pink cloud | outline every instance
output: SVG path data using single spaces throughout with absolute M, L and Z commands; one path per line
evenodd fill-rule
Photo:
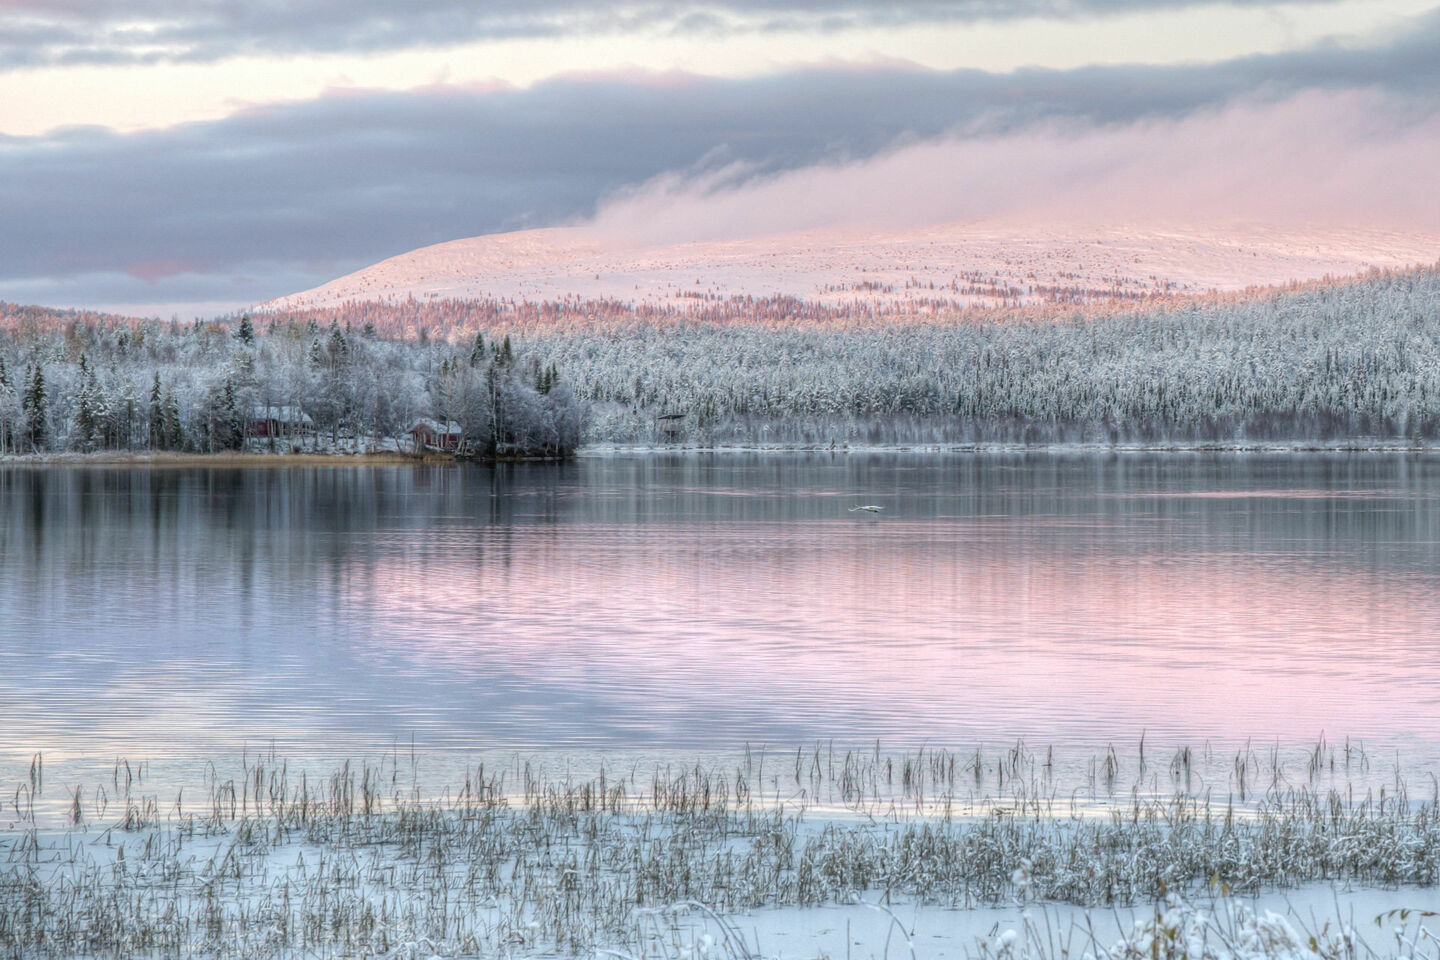
M 1440 113 L 1420 113 L 1375 91 L 1305 94 L 1278 103 L 1242 102 L 1175 120 L 1151 120 L 1123 126 L 1091 126 L 1056 121 L 1001 135 L 952 137 L 901 146 L 870 160 L 811 167 L 758 178 L 739 165 L 699 176 L 668 174 L 610 198 L 593 221 L 597 231 L 647 242 L 729 239 L 824 227 L 863 226 L 907 227 L 970 219 L 1057 219 L 1075 222 L 1152 224 L 1244 222 L 1282 226 L 1325 225 L 1440 231 Z
M 159 281 L 184 273 L 193 273 L 200 272 L 200 265 L 177 259 L 152 259 L 128 263 L 124 269 L 125 273 L 152 286 L 156 285 Z

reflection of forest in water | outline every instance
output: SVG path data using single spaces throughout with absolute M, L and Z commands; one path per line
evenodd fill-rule
M 0 468 L 0 719 L 18 741 L 100 753 L 132 747 L 207 755 L 257 740 L 332 745 L 337 752 L 410 739 L 447 746 L 718 748 L 834 737 L 899 741 L 1128 741 L 1141 729 L 1172 737 L 1402 736 L 1433 710 L 1439 669 L 1429 645 L 1440 632 L 1440 461 L 1411 455 L 794 455 L 584 459 L 567 465 L 306 467 L 266 469 Z M 861 502 L 885 507 L 879 515 L 850 513 Z

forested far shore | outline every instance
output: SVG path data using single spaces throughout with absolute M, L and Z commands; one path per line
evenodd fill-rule
M 1005 317 L 983 315 L 839 327 L 807 324 L 639 324 L 535 336 L 526 341 L 543 363 L 552 364 L 590 406 L 588 439 L 616 442 L 647 441 L 657 436 L 656 414 L 684 415 L 662 439 L 718 444 L 986 444 L 1049 444 L 1242 445 L 1260 442 L 1430 444 L 1440 440 L 1440 271 L 1433 269 L 1370 276 L 1362 281 L 1265 292 L 1251 297 L 1130 310 Z
M 232 321 L 138 322 L 114 318 L 76 319 L 48 330 L 31 324 L 0 333 L 0 453 L 35 454 L 110 451 L 221 452 L 436 451 L 484 457 L 569 455 L 580 441 L 584 406 L 553 370 L 515 349 L 508 336 L 490 342 L 478 335 L 464 348 L 443 341 L 413 342 L 386 340 L 367 330 L 322 329 L 314 322 L 271 322 L 261 332 L 247 316 Z
M 357 303 L 316 313 L 188 323 L 132 320 L 0 306 L 0 452 L 460 449 L 480 456 L 565 454 L 583 443 L 686 443 L 703 445 L 1001 443 L 1241 444 L 1257 442 L 1427 444 L 1440 440 L 1440 273 L 1434 268 L 1228 298 L 1115 310 L 1012 314 L 962 311 L 950 316 L 865 319 L 811 305 L 781 318 L 763 310 L 752 322 L 652 318 L 616 304 L 596 315 L 593 304 L 530 305 L 472 335 L 473 314 L 456 313 L 464 336 L 425 326 L 408 338 L 386 337 L 383 329 L 407 329 L 404 304 Z

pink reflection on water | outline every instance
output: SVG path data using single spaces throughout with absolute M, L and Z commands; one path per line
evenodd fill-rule
M 1412 734 L 1416 716 L 1433 715 L 1440 668 L 1429 655 L 1431 637 L 1440 636 L 1440 602 L 1425 581 L 1338 562 L 1326 551 L 1264 552 L 1175 549 L 1184 532 L 1157 546 L 1112 533 L 1090 519 L 885 518 L 882 522 L 832 520 L 485 528 L 447 531 L 439 541 L 396 543 L 386 557 L 346 581 L 346 601 L 367 606 L 377 628 L 367 656 L 390 670 L 478 682 L 509 677 L 548 691 L 586 690 L 617 712 L 642 708 L 653 716 L 707 714 L 720 718 L 740 702 L 838 737 L 1129 739 L 1142 729 L 1183 738 L 1312 737 L 1323 731 L 1369 737 Z

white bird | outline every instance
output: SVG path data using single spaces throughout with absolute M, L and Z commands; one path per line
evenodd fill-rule
M 849 512 L 865 511 L 871 513 L 878 513 L 884 510 L 883 506 L 871 505 L 863 505 L 859 506 L 855 506 L 850 508 Z

